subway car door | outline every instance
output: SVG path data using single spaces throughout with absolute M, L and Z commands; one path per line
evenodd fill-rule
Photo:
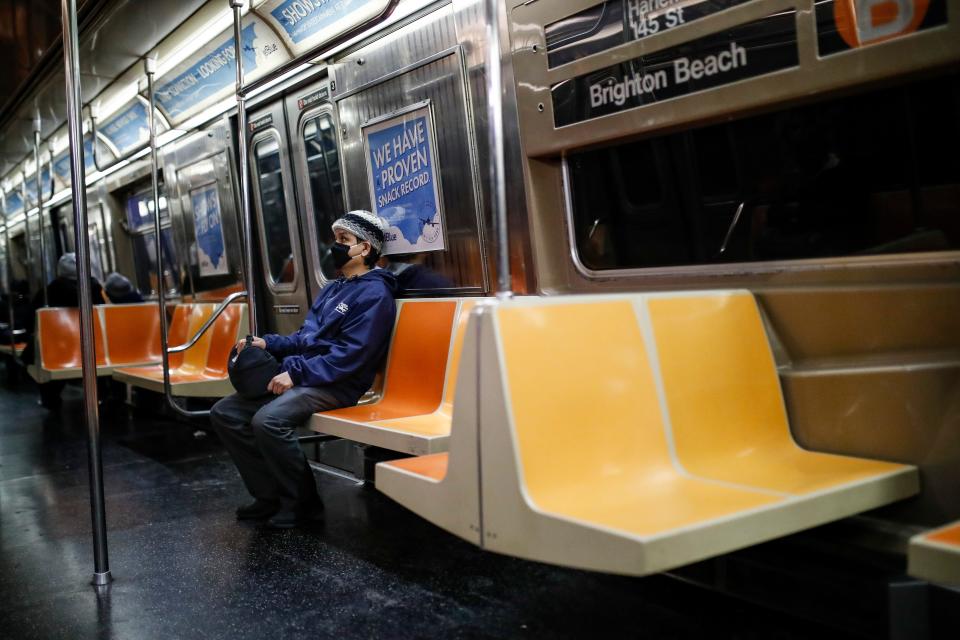
M 101 203 L 95 194 L 88 194 L 88 237 L 91 274 L 101 282 L 114 267 L 113 257 L 108 250 L 109 245 L 108 230 L 104 228 L 104 217 Z M 48 275 L 52 280 L 55 275 L 56 262 L 61 254 L 76 251 L 74 235 L 73 213 L 73 205 L 71 200 L 48 212 L 46 245 L 48 261 Z
M 345 210 L 340 161 L 339 142 L 334 108 L 329 99 L 329 79 L 325 79 L 289 94 L 286 98 L 290 140 L 292 140 L 293 166 L 297 180 L 300 210 L 306 256 L 307 278 L 314 296 L 335 274 L 329 249 L 334 240 L 331 225 Z
M 266 311 L 260 332 L 290 333 L 299 328 L 310 303 L 300 240 L 301 232 L 297 218 L 293 176 L 290 168 L 289 145 L 282 100 L 251 112 L 248 122 L 247 136 L 250 162 L 252 200 L 256 214 L 260 270 L 263 285 L 260 290 L 265 303 L 260 307 Z

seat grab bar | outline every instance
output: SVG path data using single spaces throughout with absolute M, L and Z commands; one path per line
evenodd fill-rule
M 246 291 L 235 292 L 227 296 L 214 311 L 208 319 L 186 343 L 166 349 L 168 354 L 179 353 L 185 351 L 195 345 L 203 335 L 214 323 L 230 304 L 241 298 L 248 296 Z

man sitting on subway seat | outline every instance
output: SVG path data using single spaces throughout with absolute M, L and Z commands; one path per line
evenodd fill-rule
M 271 379 L 263 396 L 254 400 L 235 394 L 219 400 L 211 410 L 212 423 L 236 465 L 246 487 L 256 501 L 237 510 L 238 520 L 265 520 L 270 528 L 290 528 L 321 519 L 323 506 L 310 468 L 298 442 L 296 431 L 313 413 L 354 405 L 370 387 L 388 348 L 388 342 L 395 320 L 395 277 L 384 269 L 374 268 L 383 247 L 384 223 L 371 212 L 359 210 L 347 213 L 332 224 L 336 239 L 330 250 L 341 277 L 325 286 L 310 309 L 300 330 L 289 336 L 270 334 L 253 339 L 251 344 L 272 354 L 281 363 L 280 373 Z M 247 342 L 242 340 L 235 349 L 241 350 Z

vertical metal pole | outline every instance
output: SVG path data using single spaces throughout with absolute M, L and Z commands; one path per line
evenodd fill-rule
M 48 139 L 48 154 L 49 176 L 49 186 L 52 198 L 55 192 L 55 186 L 54 155 L 53 146 L 54 148 L 54 143 L 53 139 Z M 55 238 L 59 233 L 59 229 L 54 226 L 54 222 L 51 209 L 51 228 Z M 62 247 L 62 248 L 66 254 L 66 247 Z
M 51 197 L 54 193 L 55 189 L 54 156 L 54 152 L 53 149 L 54 143 L 52 139 L 48 141 L 48 157 L 49 171 L 50 185 Z
M 249 197 L 249 162 L 246 141 L 247 118 L 243 82 L 243 51 L 241 17 L 241 11 L 245 3 L 244 0 L 228 0 L 233 10 L 236 71 L 236 83 L 237 117 L 239 164 L 238 171 L 244 249 L 243 254 L 244 278 L 247 297 L 250 333 L 257 336 L 257 309 L 255 293 L 252 228 L 253 228 Z
M 144 61 L 149 101 L 149 118 L 152 184 L 152 197 L 154 205 L 154 220 L 157 284 L 158 301 L 160 322 L 161 354 L 165 395 L 169 400 L 171 396 L 169 366 L 168 339 L 168 327 L 166 311 L 166 291 L 163 261 L 163 250 L 159 195 L 159 178 L 158 151 L 156 142 L 155 103 L 154 78 L 156 65 L 156 58 L 147 57 Z
M 509 298 L 513 296 L 510 268 L 510 254 L 507 217 L 503 112 L 503 90 L 502 79 L 499 10 L 502 0 L 486 0 L 487 28 L 486 47 L 486 85 L 488 105 L 488 143 L 491 160 L 490 169 L 492 208 L 497 240 L 497 289 L 496 294 L 498 298 Z
M 29 204 L 26 185 L 26 180 L 25 173 L 21 172 L 21 198 L 23 203 L 24 223 L 24 234 L 27 265 L 28 291 L 31 288 L 34 277 L 34 267 L 33 262 L 31 232 L 28 212 L 29 210 Z
M 13 332 L 15 328 L 15 317 L 14 294 L 12 283 L 12 275 L 10 250 L 9 231 L 6 221 L 4 223 L 4 240 L 5 256 L 4 267 L 6 276 L 8 299 L 8 318 L 11 346 L 15 342 Z
M 92 581 L 94 585 L 106 585 L 113 579 L 109 567 L 97 394 L 97 386 L 92 297 L 90 282 L 90 263 L 87 228 L 87 214 L 82 131 L 76 0 L 61 0 L 68 125 L 70 148 L 72 191 L 74 206 L 74 234 L 77 257 L 83 382 L 86 424 L 88 431 L 88 455 L 95 570 Z
M 13 332 L 15 328 L 15 316 L 13 294 L 10 244 L 8 222 L 6 210 L 6 202 L 5 193 L 2 187 L 0 187 L 0 202 L 2 202 L 2 207 L 0 207 L 4 220 L 4 230 L 3 228 L 5 256 L 4 267 L 6 276 L 8 299 L 8 311 L 10 338 L 11 346 L 15 343 Z
M 36 168 L 37 202 L 40 239 L 40 257 L 41 287 L 44 307 L 48 306 L 47 284 L 49 283 L 47 268 L 47 257 L 44 226 L 43 207 L 43 189 L 40 159 L 40 138 L 41 120 L 38 114 L 34 122 L 34 153 Z

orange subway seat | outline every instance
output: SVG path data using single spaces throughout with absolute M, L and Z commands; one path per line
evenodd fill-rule
M 244 307 L 233 303 L 223 311 L 209 331 L 211 339 L 203 375 L 209 378 L 224 378 L 228 377 L 227 362 L 231 349 L 237 343 L 238 330 L 243 314 Z
M 956 546 L 960 551 L 960 521 L 951 526 L 932 532 L 926 536 L 926 540 L 943 544 Z
M 648 304 L 673 434 L 680 463 L 696 476 L 789 494 L 807 494 L 904 470 L 904 465 L 804 450 L 792 438 L 775 364 L 756 302 L 749 291 L 650 297 Z
M 638 535 L 652 535 L 780 502 L 779 497 L 690 478 L 674 467 L 664 430 L 648 355 L 630 300 L 582 304 L 556 304 L 498 309 L 497 316 L 504 360 L 504 374 L 511 402 L 520 472 L 531 502 L 546 512 Z M 584 332 L 591 326 L 604 329 L 598 334 Z
M 181 362 L 176 368 L 183 373 L 192 374 L 201 374 L 205 369 L 213 336 L 213 329 L 204 333 L 194 345 L 182 353 L 183 357 Z M 190 313 L 186 341 L 194 336 L 211 316 L 215 306 L 211 304 L 193 304 Z M 177 346 L 177 343 L 167 341 L 170 347 Z
M 910 539 L 908 547 L 908 574 L 932 582 L 955 586 L 960 585 L 960 520 L 930 531 L 915 535 Z
M 139 367 L 117 370 L 129 374 L 135 374 L 136 378 L 162 383 L 163 379 L 162 367 L 157 366 Z M 180 370 L 171 370 L 170 375 L 170 380 L 173 385 L 190 382 L 199 382 L 211 380 L 211 376 L 203 372 L 187 372 Z
M 446 375 L 443 401 L 437 410 L 429 414 L 412 416 L 390 420 L 382 420 L 371 423 L 375 426 L 402 430 L 411 433 L 432 436 L 449 434 L 453 410 L 453 406 L 457 383 L 457 375 L 466 329 L 471 311 L 475 305 L 475 300 L 466 300 L 462 303 L 457 320 L 449 360 L 446 366 Z
M 390 461 L 382 464 L 435 481 L 443 480 L 447 472 L 449 460 L 449 452 L 432 454 Z
M 42 368 L 49 371 L 82 368 L 82 361 L 80 339 L 80 323 L 79 308 L 46 308 L 38 310 L 37 319 L 37 334 Z M 97 367 L 106 366 L 106 361 L 101 322 L 97 306 L 92 313 L 96 360 Z
M 698 366 L 713 367 L 714 350 L 729 356 L 717 342 L 737 343 L 758 327 L 736 321 L 711 334 L 718 319 L 698 308 L 678 313 L 679 319 L 693 319 L 677 339 L 699 332 L 713 336 L 709 343 L 698 342 L 698 352 L 669 353 L 647 321 L 648 301 L 668 298 L 660 294 L 503 300 L 476 314 L 477 358 L 483 363 L 472 398 L 458 392 L 458 409 L 473 409 L 478 417 L 476 455 L 481 468 L 475 475 L 482 507 L 472 521 L 460 516 L 489 550 L 560 565 L 643 576 L 789 534 L 905 498 L 918 492 L 916 468 L 880 462 L 868 478 L 839 474 L 838 482 L 821 490 L 790 493 L 744 482 L 720 481 L 687 464 L 677 443 L 670 378 L 660 370 L 669 365 L 699 381 Z M 384 464 L 378 467 L 387 494 L 444 527 L 452 521 L 428 503 L 440 495 L 425 479 Z M 700 397 L 696 388 L 676 390 L 684 403 L 704 402 L 721 418 L 737 410 L 724 402 L 741 403 L 742 397 Z M 726 421 L 704 414 L 698 431 L 711 441 L 724 438 Z M 789 460 L 734 459 L 728 465 L 783 466 L 786 478 L 797 475 Z M 727 293 L 671 294 L 669 298 L 706 298 L 720 307 Z M 776 387 L 776 369 L 748 373 L 772 376 Z M 771 436 L 760 429 L 749 434 L 762 440 Z M 720 447 L 715 455 L 730 458 L 731 452 Z M 464 457 L 447 474 L 458 473 Z M 767 456 L 766 442 L 755 443 Z
M 175 306 L 171 321 L 168 327 L 168 346 L 176 346 L 184 343 L 193 335 L 189 333 L 193 304 L 179 304 Z M 183 361 L 183 353 L 170 354 L 169 363 L 171 368 L 179 367 Z
M 188 397 L 221 397 L 234 391 L 227 378 L 226 363 L 230 350 L 247 328 L 245 303 L 228 306 L 214 323 L 189 350 L 170 355 L 170 379 L 173 395 Z M 185 343 L 196 334 L 213 313 L 216 305 L 208 303 L 196 303 L 187 305 L 177 305 L 170 328 L 168 344 L 172 347 Z M 163 370 L 161 365 L 121 368 L 114 371 L 114 377 L 117 381 L 163 393 Z
M 102 308 L 104 317 L 104 326 L 106 333 L 107 357 L 111 365 L 142 364 L 161 360 L 160 335 L 160 319 L 157 306 L 153 304 L 137 304 L 133 305 L 107 305 Z
M 357 422 L 369 422 L 432 413 L 441 405 L 452 324 L 457 305 L 455 300 L 421 301 L 401 303 L 397 325 L 390 347 L 388 368 L 382 398 L 378 402 L 326 412 L 321 415 Z

